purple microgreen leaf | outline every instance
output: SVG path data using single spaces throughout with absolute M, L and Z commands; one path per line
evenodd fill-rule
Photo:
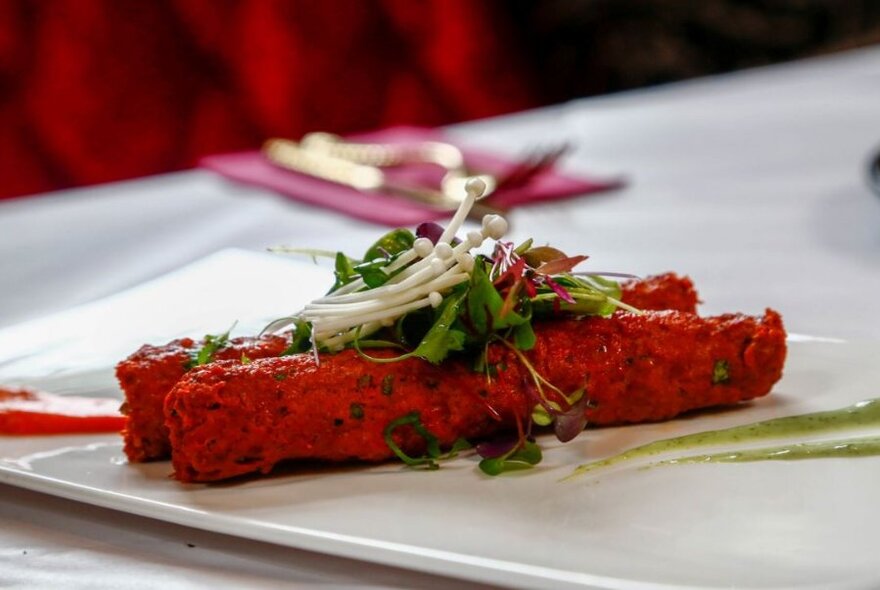
M 589 406 L 589 402 L 586 395 L 582 395 L 567 411 L 557 414 L 554 425 L 554 431 L 558 440 L 562 442 L 567 442 L 574 439 L 583 431 L 587 424 L 586 411 Z
M 572 296 L 560 285 L 553 280 L 549 276 L 545 276 L 545 284 L 553 290 L 559 298 L 566 302 L 570 304 L 575 304 L 576 302 Z
M 436 246 L 444 231 L 444 228 L 439 224 L 432 222 L 424 222 L 417 227 L 415 234 L 417 238 L 428 238 Z M 458 245 L 461 241 L 457 238 L 453 238 L 451 242 L 452 247 Z
M 482 457 L 488 459 L 500 457 L 512 451 L 515 447 L 519 445 L 519 439 L 515 437 L 507 436 L 483 442 L 476 445 L 475 450 Z
M 432 243 L 436 245 L 440 238 L 444 230 L 444 228 L 438 224 L 433 222 L 426 222 L 419 225 L 415 231 L 417 238 L 428 238 Z

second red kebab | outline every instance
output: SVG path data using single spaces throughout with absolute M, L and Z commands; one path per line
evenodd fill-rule
M 182 481 L 213 481 L 255 472 L 266 473 L 283 460 L 298 459 L 380 461 L 394 456 L 385 435 L 389 423 L 414 413 L 445 448 L 461 437 L 478 440 L 502 431 L 515 431 L 530 419 L 536 400 L 527 393 L 534 382 L 524 358 L 534 370 L 563 391 L 582 390 L 589 403 L 586 416 L 592 424 L 601 425 L 665 420 L 692 409 L 737 403 L 767 394 L 781 375 L 786 353 L 785 334 L 779 314 L 769 311 L 761 318 L 733 314 L 709 318 L 679 312 L 667 311 L 535 323 L 536 346 L 523 356 L 501 343 L 489 344 L 488 363 L 496 370 L 492 380 L 474 370 L 468 361 L 449 359 L 440 366 L 414 358 L 392 363 L 375 363 L 361 357 L 352 349 L 322 356 L 319 364 L 311 353 L 248 362 L 220 361 L 192 370 L 169 392 L 165 407 L 170 433 L 175 476 Z M 406 454 L 418 454 L 424 451 L 424 440 L 411 429 L 400 428 L 395 442 Z

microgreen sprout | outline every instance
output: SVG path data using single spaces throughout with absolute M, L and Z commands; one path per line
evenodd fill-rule
M 439 468 L 438 461 L 453 458 L 460 452 L 472 446 L 464 439 L 459 439 L 455 441 L 449 451 L 442 453 L 437 436 L 427 429 L 422 422 L 418 412 L 412 412 L 390 422 L 383 431 L 385 441 L 388 446 L 400 460 L 410 467 L 428 470 L 435 470 Z M 395 441 L 393 435 L 396 430 L 406 426 L 411 427 L 415 433 L 425 440 L 426 453 L 421 456 L 413 457 L 404 452 Z
M 477 445 L 477 453 L 483 458 L 479 464 L 480 470 L 487 475 L 495 476 L 508 472 L 529 469 L 540 463 L 542 459 L 542 452 L 540 448 L 534 441 L 527 438 Z

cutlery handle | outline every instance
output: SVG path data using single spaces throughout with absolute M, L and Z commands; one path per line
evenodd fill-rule
M 383 171 L 373 166 L 367 166 L 322 153 L 318 153 L 305 149 L 293 141 L 281 139 L 270 139 L 263 145 L 263 153 L 274 164 L 294 171 L 352 187 L 361 190 L 375 190 L 384 186 L 385 181 Z
M 301 144 L 304 149 L 313 150 L 361 164 L 380 167 L 395 166 L 411 163 L 426 163 L 435 164 L 451 171 L 464 171 L 464 158 L 462 152 L 455 146 L 446 142 L 426 141 L 403 144 L 350 142 L 336 135 L 324 132 L 314 132 L 302 137 Z
M 363 191 L 375 191 L 402 197 L 441 211 L 454 211 L 461 201 L 439 190 L 423 187 L 418 187 L 388 182 L 382 170 L 375 166 L 353 162 L 347 159 L 319 151 L 308 149 L 293 141 L 281 139 L 270 139 L 263 145 L 263 152 L 269 161 L 284 168 Z M 467 217 L 480 221 L 485 214 L 504 214 L 502 210 L 477 201 Z

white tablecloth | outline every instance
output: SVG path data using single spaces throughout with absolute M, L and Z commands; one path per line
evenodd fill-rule
M 527 113 L 453 127 L 460 140 L 514 154 L 535 146 L 570 141 L 577 149 L 562 166 L 574 172 L 625 174 L 630 184 L 624 191 L 517 210 L 511 215 L 513 237 L 546 240 L 568 252 L 590 254 L 594 268 L 646 274 L 672 269 L 693 276 L 709 313 L 735 310 L 756 313 L 768 305 L 783 312 L 790 332 L 858 340 L 880 338 L 880 322 L 874 303 L 880 290 L 880 199 L 868 191 L 863 174 L 869 152 L 880 147 L 880 49 L 869 50 L 648 90 L 579 101 Z M 117 292 L 231 245 L 256 250 L 282 243 L 359 252 L 374 239 L 380 228 L 285 200 L 267 192 L 232 184 L 207 172 L 193 171 L 0 203 L 0 328 Z M 459 582 L 213 534 L 0 486 L 0 586 L 151 588 L 228 587 L 468 587 Z

